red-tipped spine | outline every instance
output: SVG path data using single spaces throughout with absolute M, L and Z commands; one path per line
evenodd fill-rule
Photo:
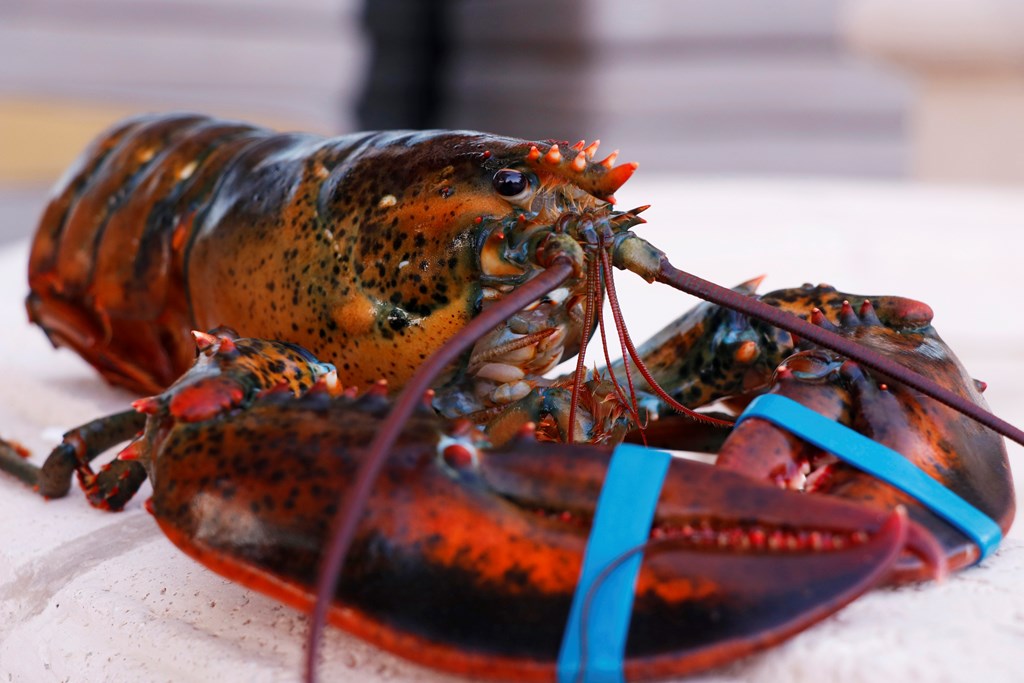
M 542 159 L 544 163 L 551 165 L 559 165 L 563 159 L 562 155 L 557 144 L 554 144 L 547 152 Z

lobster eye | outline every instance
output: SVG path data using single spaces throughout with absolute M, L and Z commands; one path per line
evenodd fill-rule
M 527 192 L 530 188 L 530 183 L 525 173 L 511 169 L 503 169 L 494 174 L 492 182 L 494 189 L 502 196 L 508 199 L 518 199 L 524 197 Z

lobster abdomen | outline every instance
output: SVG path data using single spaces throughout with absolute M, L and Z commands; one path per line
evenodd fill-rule
M 217 122 L 193 114 L 161 117 L 147 116 L 126 121 L 97 139 L 65 177 L 43 215 L 30 255 L 28 311 L 31 319 L 42 326 L 55 345 L 70 345 L 99 369 L 110 380 L 144 392 L 165 386 L 191 364 L 195 350 L 187 335 L 192 322 L 182 285 L 183 250 L 194 216 L 208 203 L 221 173 L 239 149 L 270 133 L 250 126 Z

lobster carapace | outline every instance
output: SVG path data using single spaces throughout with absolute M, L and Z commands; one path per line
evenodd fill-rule
M 602 220 L 624 239 L 637 217 L 611 210 L 612 193 L 632 174 L 636 164 L 614 165 L 615 154 L 595 163 L 596 146 L 538 151 L 536 144 L 484 134 L 448 131 L 363 134 L 331 139 L 271 131 L 194 116 L 170 116 L 131 120 L 102 136 L 67 177 L 45 213 L 31 253 L 29 312 L 55 343 L 74 347 L 111 381 L 148 393 L 161 390 L 189 367 L 194 355 L 188 331 L 226 325 L 246 336 L 290 340 L 335 363 L 344 383 L 369 385 L 382 378 L 399 388 L 423 361 L 488 302 L 499 298 L 543 267 L 544 252 L 589 221 Z M 472 380 L 458 398 L 438 400 L 461 412 L 508 404 L 529 389 L 522 379 L 539 377 L 579 346 L 584 279 L 577 278 L 478 342 L 467 370 Z

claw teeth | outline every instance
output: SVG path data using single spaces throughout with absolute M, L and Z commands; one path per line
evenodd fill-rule
M 572 145 L 572 149 L 578 152 L 584 149 L 585 145 L 585 140 L 581 139 L 576 144 Z
M 871 300 L 865 299 L 860 308 L 859 314 L 863 323 L 871 325 L 880 325 L 881 322 L 877 315 Z
M 836 326 L 831 323 L 825 316 L 823 312 L 818 308 L 814 308 L 810 315 L 810 323 L 831 331 L 837 331 Z
M 258 395 L 261 399 L 269 397 L 285 395 L 294 396 L 295 394 L 287 380 L 282 379 L 273 385 L 261 391 Z M 309 392 L 317 392 L 326 391 L 326 385 L 319 380 L 310 387 Z
M 869 540 L 867 532 L 859 531 L 844 534 L 821 530 L 767 529 L 758 526 L 718 528 L 702 520 L 699 524 L 684 524 L 680 526 L 655 526 L 650 533 L 653 538 L 673 538 L 684 539 L 695 547 L 716 548 L 727 550 L 786 553 L 808 551 L 829 551 L 840 550 L 851 545 L 863 544 Z
M 585 152 L 587 159 L 593 159 L 600 145 L 600 140 L 595 140 L 588 146 L 583 150 Z
M 856 325 L 860 322 L 859 321 L 849 301 L 845 299 L 842 303 L 840 314 L 840 320 L 843 325 L 848 327 Z
M 307 392 L 308 395 L 326 395 L 332 397 L 336 395 L 325 376 L 322 376 L 317 379 Z M 286 390 L 291 394 L 291 389 L 286 382 L 282 382 Z
M 550 165 L 555 165 L 560 164 L 563 158 L 561 153 L 557 144 L 554 144 L 544 156 L 543 161 Z

